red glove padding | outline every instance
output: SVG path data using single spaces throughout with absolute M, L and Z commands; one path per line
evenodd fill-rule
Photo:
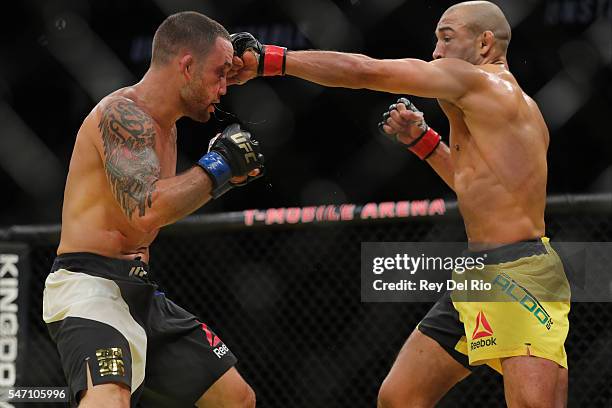
M 419 137 L 412 142 L 410 144 L 406 145 L 410 151 L 417 155 L 421 160 L 425 160 L 433 153 L 440 143 L 441 139 L 440 135 L 435 131 L 429 127 Z
M 268 76 L 285 75 L 285 69 L 287 48 L 274 45 L 263 45 L 251 34 L 247 32 L 236 33 L 229 35 L 234 49 L 234 54 L 241 58 L 248 49 L 254 51 L 259 57 L 257 71 L 258 76 Z
M 287 48 L 273 45 L 264 45 L 262 58 L 259 65 L 260 75 L 267 76 L 285 75 L 286 56 Z

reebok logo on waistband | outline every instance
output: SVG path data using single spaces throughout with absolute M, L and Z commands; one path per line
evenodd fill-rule
M 147 275 L 147 271 L 141 266 L 135 266 L 130 269 L 129 276 L 135 276 L 141 278 Z

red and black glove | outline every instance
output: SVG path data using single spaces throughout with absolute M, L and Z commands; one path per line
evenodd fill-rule
M 393 136 L 395 141 L 405 147 L 418 156 L 421 160 L 425 160 L 434 152 L 441 142 L 441 138 L 437 132 L 436 132 L 426 124 L 424 120 L 418 125 L 422 132 L 419 136 L 409 143 L 405 143 L 399 140 L 396 134 L 391 135 L 385 132 L 383 128 L 390 116 L 392 111 L 397 109 L 397 104 L 402 103 L 406 106 L 406 108 L 415 112 L 421 112 L 406 98 L 401 98 L 394 104 L 390 105 L 388 111 L 383 114 L 383 120 L 378 124 L 379 132 L 388 137 Z
M 247 32 L 241 32 L 239 33 L 231 34 L 230 37 L 234 50 L 236 56 L 241 57 L 247 50 L 251 50 L 258 54 L 258 68 L 257 70 L 258 76 L 270 76 L 285 75 L 286 56 L 287 48 L 273 45 L 263 45 L 251 34 Z

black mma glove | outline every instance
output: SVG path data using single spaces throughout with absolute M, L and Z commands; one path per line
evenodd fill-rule
M 379 132 L 386 136 L 395 136 L 394 140 L 406 147 L 412 152 L 418 156 L 421 160 L 425 160 L 433 153 L 440 143 L 441 137 L 423 121 L 419 126 L 422 130 L 422 133 L 410 143 L 404 143 L 398 140 L 396 135 L 390 135 L 384 131 L 383 127 L 386 123 L 392 111 L 397 109 L 397 104 L 402 103 L 406 106 L 406 108 L 415 112 L 421 112 L 406 98 L 402 97 L 394 104 L 390 105 L 388 111 L 383 114 L 383 120 L 378 124 Z
M 263 45 L 251 34 L 247 32 L 242 32 L 231 34 L 230 37 L 234 50 L 234 54 L 241 58 L 245 51 L 252 50 L 258 54 L 258 66 L 257 70 L 258 76 L 273 76 L 285 74 L 286 56 L 287 48 L 273 45 Z
M 196 163 L 206 171 L 213 181 L 214 187 L 211 193 L 213 198 L 217 198 L 235 186 L 242 186 L 263 175 L 264 169 L 264 156 L 260 152 L 258 141 L 251 138 L 251 134 L 241 129 L 239 124 L 232 124 L 225 128 L 224 131 L 210 140 L 208 152 Z M 231 183 L 231 177 L 248 176 L 243 183 Z M 251 176 L 247 174 L 256 169 L 261 170 L 257 176 Z

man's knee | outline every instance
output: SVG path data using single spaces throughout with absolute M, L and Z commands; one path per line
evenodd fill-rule
M 553 398 L 540 394 L 532 393 L 534 394 L 525 393 L 511 402 L 508 402 L 508 407 L 513 408 L 555 408 L 555 403 Z
M 247 384 L 246 386 L 246 390 L 244 396 L 243 405 L 242 403 L 241 407 L 246 408 L 255 408 L 256 404 L 256 395 L 253 389 Z
M 240 382 L 236 382 L 222 389 L 208 390 L 196 403 L 196 407 L 205 408 L 220 406 L 231 408 L 255 408 L 256 404 L 256 396 L 254 391 L 242 378 Z
M 109 406 L 120 408 L 130 408 L 131 392 L 125 385 L 121 385 L 114 383 L 103 384 L 97 385 L 81 393 L 81 398 L 79 404 L 80 408 L 98 407 Z
M 386 380 L 385 379 L 378 393 L 377 408 L 401 408 L 408 407 L 421 408 L 433 406 L 433 403 L 428 402 L 426 396 L 411 388 L 399 388 L 393 385 Z
M 377 408 L 393 408 L 401 406 L 398 400 L 397 394 L 391 387 L 386 385 L 386 382 L 384 382 L 379 390 L 377 402 Z
M 233 400 L 226 406 L 234 408 L 255 408 L 256 404 L 256 396 L 254 390 L 245 382 L 243 386 L 238 390 L 230 397 Z
M 562 381 L 559 381 L 559 366 L 553 361 L 541 358 L 529 356 L 518 356 L 503 360 L 502 364 L 504 375 L 504 383 L 507 405 L 511 408 L 553 408 L 564 402 L 557 396 L 558 387 L 563 387 Z
M 553 408 L 564 407 L 565 405 L 564 399 L 557 396 L 556 389 L 554 388 L 550 390 L 538 387 L 537 384 L 535 384 L 522 387 L 520 391 L 514 393 L 510 398 L 507 398 L 508 408 Z

